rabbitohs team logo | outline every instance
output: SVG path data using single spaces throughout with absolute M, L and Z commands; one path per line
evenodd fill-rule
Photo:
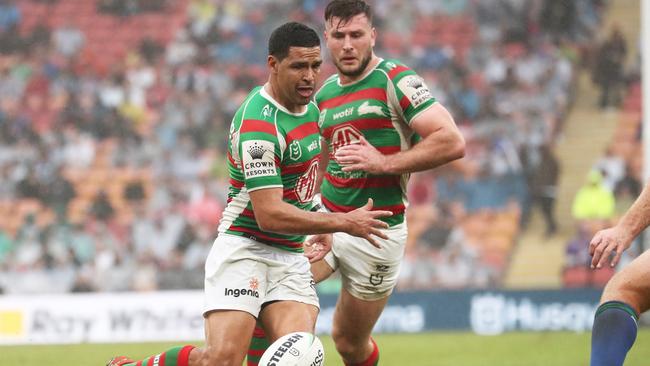
M 295 187 L 295 194 L 298 199 L 299 203 L 306 203 L 312 201 L 314 195 L 317 175 L 318 171 L 318 159 L 314 159 L 307 170 L 298 180 Z
M 272 114 L 272 110 L 271 106 L 267 104 L 263 107 L 262 114 L 265 118 L 269 118 Z

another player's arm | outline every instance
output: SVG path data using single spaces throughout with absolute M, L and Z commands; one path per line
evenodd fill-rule
M 336 159 L 344 166 L 343 171 L 362 170 L 372 174 L 403 174 L 431 169 L 463 157 L 465 152 L 465 142 L 452 117 L 445 107 L 439 103 L 435 103 L 413 119 L 410 125 L 413 130 L 424 139 L 408 150 L 389 155 L 384 155 L 362 138 L 361 144 L 349 145 L 340 148 L 336 154 Z
M 372 200 L 362 207 L 347 213 L 328 213 L 304 211 L 284 201 L 283 200 L 283 188 L 269 188 L 252 191 L 249 194 L 257 223 L 262 230 L 267 231 L 288 234 L 316 234 L 338 232 L 345 232 L 351 235 L 364 238 L 379 248 L 379 246 L 373 235 L 387 240 L 387 236 L 379 229 L 385 229 L 389 225 L 378 219 L 392 215 L 391 211 L 372 211 Z
M 634 203 L 621 219 L 618 224 L 613 227 L 597 232 L 589 244 L 589 251 L 592 256 L 591 268 L 601 268 L 605 263 L 613 252 L 616 254 L 609 264 L 613 267 L 618 263 L 623 252 L 630 247 L 633 240 L 645 229 L 650 225 L 650 182 L 648 182 L 639 196 Z

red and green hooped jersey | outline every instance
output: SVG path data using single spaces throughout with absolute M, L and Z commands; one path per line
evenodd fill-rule
M 361 171 L 343 172 L 340 166 L 333 157 L 339 147 L 358 142 L 360 136 L 364 136 L 369 142 L 384 154 L 390 154 L 409 149 L 418 137 L 410 127 L 411 121 L 435 102 L 422 78 L 411 69 L 397 61 L 391 60 L 381 60 L 379 64 L 362 79 L 351 84 L 341 85 L 338 75 L 334 75 L 327 80 L 316 95 L 316 101 L 321 111 L 318 123 L 321 134 L 329 146 L 329 161 L 321 188 L 322 202 L 329 210 L 337 212 L 347 212 L 365 204 L 369 198 L 373 198 L 375 209 L 390 210 L 394 215 L 384 220 L 391 226 L 402 223 L 407 202 L 406 195 L 406 186 L 409 175 L 372 175 Z
M 313 205 L 312 200 L 314 193 L 320 152 L 319 133 L 317 123 L 319 112 L 315 104 L 310 102 L 302 113 L 292 113 L 277 102 L 261 87 L 257 87 L 248 96 L 233 118 L 229 134 L 228 149 L 228 158 L 230 181 L 228 200 L 219 228 L 219 232 L 248 237 L 260 242 L 289 251 L 301 252 L 305 235 L 286 235 L 262 231 L 257 224 L 250 200 L 249 192 L 267 188 L 283 188 L 283 200 L 301 209 L 310 210 Z

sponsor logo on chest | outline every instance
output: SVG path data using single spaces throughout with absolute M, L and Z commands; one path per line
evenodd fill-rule
M 354 108 L 353 107 L 349 107 L 342 111 L 335 113 L 333 113 L 332 118 L 335 121 L 339 119 L 352 116 L 354 112 Z

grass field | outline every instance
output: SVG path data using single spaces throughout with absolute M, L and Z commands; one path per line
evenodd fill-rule
M 381 349 L 381 365 L 386 366 L 570 366 L 588 366 L 590 333 L 510 333 L 505 335 L 492 337 L 482 337 L 467 333 L 424 333 L 419 334 L 378 335 L 376 339 Z M 144 344 L 87 344 L 56 346 L 8 346 L 0 347 L 0 366 L 103 366 L 112 355 L 123 354 L 133 357 L 143 357 L 158 353 L 179 343 L 146 343 Z M 628 356 L 626 366 L 650 366 L 650 329 L 646 328 L 639 332 L 636 344 Z M 330 337 L 321 337 L 326 348 L 326 366 L 342 365 L 337 356 Z

